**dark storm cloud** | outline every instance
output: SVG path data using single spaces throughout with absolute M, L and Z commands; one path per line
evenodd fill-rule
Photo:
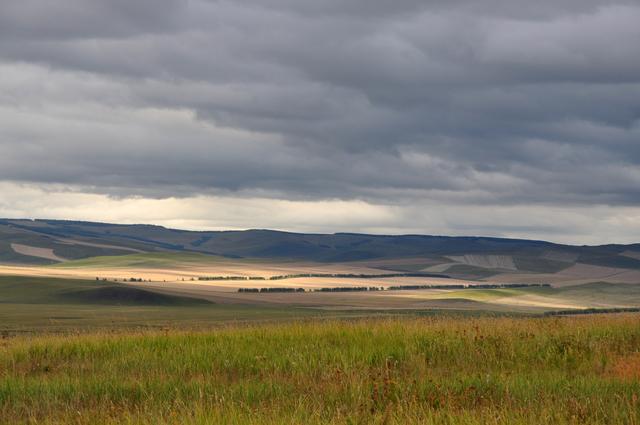
M 183 18 L 182 14 L 186 9 L 188 0 L 105 0 L 95 1 L 73 0 L 21 0 L 16 2 L 9 1 L 0 3 L 0 35 L 4 38 L 43 40 L 60 39 L 108 37 L 121 38 L 152 32 L 163 32 L 176 28 Z
M 251 0 L 233 1 L 56 1 L 32 0 L 0 4 L 0 180 L 64 183 L 116 195 L 178 196 L 216 191 L 261 191 L 285 198 L 362 198 L 385 202 L 421 197 L 463 204 L 543 203 L 560 205 L 597 203 L 638 205 L 640 198 L 640 10 L 636 2 L 567 0 L 534 2 L 490 1 L 336 1 Z

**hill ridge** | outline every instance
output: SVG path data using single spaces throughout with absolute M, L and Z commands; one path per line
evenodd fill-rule
M 144 224 L 118 224 L 71 220 L 33 219 L 18 219 L 0 218 L 0 263 L 49 264 L 54 260 L 24 255 L 30 251 L 24 248 L 18 252 L 11 246 L 32 247 L 36 249 L 50 249 L 56 256 L 66 259 L 80 259 L 98 256 L 125 255 L 133 250 L 141 252 L 189 252 L 233 258 L 273 258 L 323 262 L 346 262 L 404 258 L 428 258 L 440 261 L 452 256 L 509 256 L 504 261 L 517 265 L 519 269 L 539 272 L 549 268 L 556 269 L 576 263 L 640 270 L 640 256 L 627 254 L 640 252 L 640 244 L 614 244 L 587 246 L 568 245 L 545 241 L 487 236 L 458 236 L 407 234 L 401 235 L 384 235 L 338 232 L 333 234 L 288 232 L 268 229 L 194 231 L 168 228 L 163 226 Z

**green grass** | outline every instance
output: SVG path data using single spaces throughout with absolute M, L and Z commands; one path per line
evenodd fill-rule
M 432 424 L 632 424 L 640 422 L 640 327 L 637 315 L 600 315 L 576 318 L 442 318 L 296 322 L 284 324 L 232 326 L 206 332 L 165 331 L 6 338 L 0 345 L 0 423 L 80 424 Z
M 476 312 L 439 314 L 430 311 L 397 313 L 361 312 L 332 312 L 281 307 L 206 304 L 201 301 L 164 295 L 111 283 L 67 279 L 0 277 L 0 424 L 303 424 L 632 424 L 640 422 L 640 314 L 575 317 L 490 316 Z M 640 286 L 597 283 L 569 288 L 486 289 L 453 291 L 446 296 L 486 301 L 529 293 L 554 297 L 640 300 Z
M 145 329 L 160 329 L 169 327 L 184 329 L 208 329 L 231 323 L 240 323 L 256 321 L 268 321 L 295 320 L 319 316 L 326 317 L 335 317 L 350 316 L 348 312 L 331 314 L 319 312 L 314 310 L 240 305 L 162 306 L 56 304 L 52 305 L 42 304 L 0 304 L 0 333 L 7 335 L 68 332 L 73 331 L 90 332 L 100 330 Z
M 510 289 L 500 288 L 498 289 L 468 289 L 452 291 L 449 291 L 438 296 L 445 299 L 454 298 L 485 302 L 497 299 L 497 298 L 514 297 L 529 294 L 528 288 L 518 288 Z

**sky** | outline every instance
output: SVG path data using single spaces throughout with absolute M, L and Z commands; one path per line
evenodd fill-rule
M 396 234 L 481 235 L 542 239 L 573 244 L 640 243 L 640 5 L 639 1 L 567 0 L 181 0 L 22 0 L 0 2 L 0 217 L 73 219 L 125 223 L 149 223 L 188 229 L 231 229 L 264 228 L 308 232 L 358 232 Z

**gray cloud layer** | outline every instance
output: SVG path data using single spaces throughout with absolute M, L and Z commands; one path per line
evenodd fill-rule
M 218 192 L 272 196 L 284 199 L 362 199 L 387 205 L 425 199 L 463 205 L 640 205 L 640 5 L 635 1 L 573 0 L 514 1 L 250 0 L 222 1 L 194 0 L 24 0 L 0 3 L 0 180 L 67 184 L 110 195 L 180 196 Z

